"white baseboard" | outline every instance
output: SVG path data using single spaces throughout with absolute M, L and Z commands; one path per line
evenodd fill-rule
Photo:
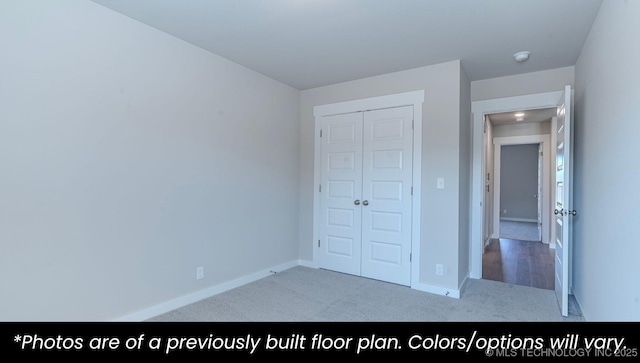
M 484 254 L 484 249 L 488 246 L 490 245 L 491 241 L 494 238 L 492 237 L 487 237 L 484 241 L 483 248 L 483 252 Z
M 536 219 L 516 218 L 515 218 L 501 217 L 500 219 L 501 221 L 505 221 L 524 222 L 532 222 L 536 223 L 539 221 Z
M 456 289 L 451 289 L 438 286 L 431 285 L 427 284 L 419 283 L 418 284 L 411 286 L 411 288 L 422 291 L 435 294 L 449 297 L 459 299 L 460 297 L 460 290 Z
M 112 321 L 115 322 L 140 322 L 156 316 L 201 300 L 261 279 L 270 275 L 270 274 L 280 272 L 299 265 L 299 261 L 295 260 L 266 269 L 241 277 L 177 298 L 146 308 L 134 313 L 123 316 Z
M 154 317 L 201 300 L 244 285 L 261 279 L 275 273 L 289 269 L 296 266 L 302 266 L 312 268 L 317 268 L 313 261 L 305 260 L 295 260 L 266 269 L 241 277 L 177 298 L 158 304 L 112 320 L 114 322 L 141 322 Z M 469 275 L 467 275 L 458 289 L 451 289 L 427 284 L 419 283 L 410 287 L 417 290 L 449 297 L 459 299 L 460 293 L 469 279 Z

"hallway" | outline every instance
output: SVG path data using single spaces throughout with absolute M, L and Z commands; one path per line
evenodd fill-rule
M 526 241 L 541 241 L 537 222 L 521 222 L 501 220 L 500 223 L 500 238 L 507 239 Z

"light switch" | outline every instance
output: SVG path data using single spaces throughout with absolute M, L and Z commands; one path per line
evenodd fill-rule
M 440 178 L 442 177 L 438 178 L 437 179 L 437 189 L 444 189 L 444 178 Z

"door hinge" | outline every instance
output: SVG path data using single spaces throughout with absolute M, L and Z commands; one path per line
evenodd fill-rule
M 322 138 L 323 133 L 321 128 L 320 130 L 320 137 Z
M 411 186 L 411 195 L 413 195 L 413 186 Z
M 318 240 L 318 247 L 320 247 L 320 240 Z
M 414 120 L 412 120 L 412 131 L 414 128 Z
M 409 263 L 410 262 L 412 262 L 412 253 L 410 253 Z
M 321 192 L 321 183 L 319 186 L 319 192 Z

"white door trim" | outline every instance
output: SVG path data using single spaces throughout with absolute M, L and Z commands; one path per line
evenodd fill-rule
M 315 132 L 314 141 L 314 186 L 313 209 L 313 246 L 312 265 L 318 269 L 318 256 L 319 224 L 320 202 L 319 191 L 320 185 L 321 143 L 320 135 L 321 125 L 321 118 L 325 116 L 403 106 L 413 106 L 414 118 L 412 181 L 413 185 L 412 222 L 411 252 L 412 256 L 411 267 L 411 287 L 414 288 L 419 285 L 420 228 L 421 214 L 421 171 L 422 139 L 422 108 L 424 101 L 424 90 L 408 92 L 322 105 L 314 107 Z
M 483 168 L 483 152 L 484 148 L 483 127 L 483 119 L 486 114 L 517 111 L 527 109 L 535 109 L 557 107 L 563 91 L 558 91 L 520 96 L 486 100 L 472 102 L 473 123 L 472 128 L 472 188 L 471 211 L 471 241 L 470 245 L 471 267 L 470 277 L 476 279 L 482 279 L 482 254 L 483 250 L 482 231 L 482 203 L 484 184 L 482 172 Z
M 550 164 L 550 135 L 528 135 L 526 136 L 504 137 L 497 137 L 493 139 L 494 148 L 494 188 L 493 233 L 492 238 L 499 238 L 500 208 L 500 193 L 501 147 L 507 145 L 542 144 L 543 153 L 542 164 L 542 193 L 543 197 L 542 202 L 542 242 L 549 245 L 550 211 L 550 175 L 551 171 Z

